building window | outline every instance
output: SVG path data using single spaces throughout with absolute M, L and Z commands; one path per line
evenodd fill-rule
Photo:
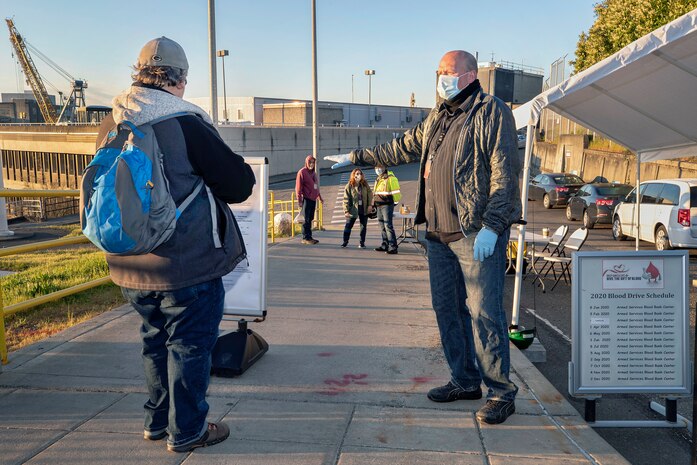
M 238 109 L 237 112 L 237 119 L 239 120 L 243 120 L 243 111 L 240 109 Z

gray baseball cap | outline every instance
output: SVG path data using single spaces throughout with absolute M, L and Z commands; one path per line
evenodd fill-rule
M 142 66 L 167 66 L 187 70 L 189 66 L 184 50 L 178 43 L 166 37 L 162 37 L 154 39 L 146 43 L 141 50 L 138 58 L 137 65 Z

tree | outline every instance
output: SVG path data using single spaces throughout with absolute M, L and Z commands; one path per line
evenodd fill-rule
M 596 20 L 588 31 L 580 34 L 576 52 L 576 59 L 571 62 L 576 73 L 589 67 L 614 53 L 632 42 L 692 10 L 697 8 L 697 0 L 604 0 L 594 5 Z

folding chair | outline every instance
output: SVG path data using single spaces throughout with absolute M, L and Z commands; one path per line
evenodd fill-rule
M 545 257 L 562 255 L 563 249 L 562 243 L 567 234 L 569 229 L 568 225 L 561 225 L 556 230 L 546 245 L 539 252 L 533 246 L 527 254 L 527 258 L 530 265 L 530 272 L 536 275 L 534 281 L 538 279 L 547 264 L 543 264 L 543 268 L 538 271 L 536 267 L 537 263 Z M 544 285 L 541 280 L 540 282 L 544 292 Z M 523 278 L 525 281 L 527 274 Z
M 555 283 L 551 289 L 553 291 L 563 276 L 565 283 L 569 284 L 571 280 L 570 270 L 571 260 L 572 262 L 571 254 L 581 249 L 587 238 L 588 234 L 588 229 L 584 228 L 580 228 L 573 232 L 563 247 L 563 255 L 544 257 L 545 262 L 550 265 L 546 272 L 542 277 L 546 277 L 551 270 L 555 278 Z M 555 268 L 557 264 L 561 267 L 558 277 Z

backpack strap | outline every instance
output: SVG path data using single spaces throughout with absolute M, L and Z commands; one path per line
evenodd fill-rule
M 214 248 L 221 248 L 222 246 L 219 236 L 219 230 L 217 220 L 216 206 L 215 199 L 213 194 L 208 186 L 206 186 L 206 190 L 207 194 L 209 200 L 213 234 Z
M 132 134 L 139 138 L 143 138 L 145 134 L 141 131 L 138 128 L 135 124 L 130 121 L 125 120 L 121 123 L 126 125 L 130 130 Z
M 199 178 L 193 190 L 184 200 L 177 208 L 177 219 L 185 209 L 189 206 L 196 196 L 201 190 L 204 184 L 203 178 Z

